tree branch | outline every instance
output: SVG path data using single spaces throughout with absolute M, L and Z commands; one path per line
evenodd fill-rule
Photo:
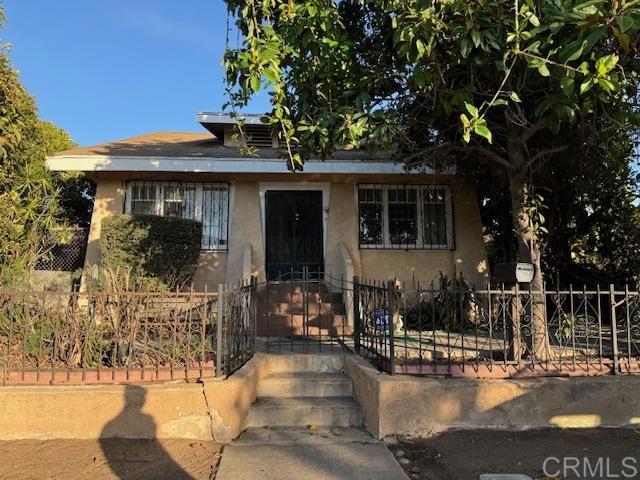
M 535 162 L 540 159 L 546 156 L 562 152 L 568 149 L 568 145 L 565 145 L 561 146 L 547 149 L 539 152 L 534 155 L 530 160 L 531 163 Z

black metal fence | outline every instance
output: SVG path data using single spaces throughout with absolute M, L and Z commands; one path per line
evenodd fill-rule
M 216 376 L 229 375 L 246 363 L 253 355 L 256 347 L 257 309 L 257 283 L 254 276 L 250 280 L 232 285 L 219 285 L 218 300 L 217 321 L 215 333 L 216 369 Z
M 450 282 L 438 286 L 403 288 L 392 282 L 356 281 L 354 285 L 355 344 L 356 350 L 388 373 L 431 374 L 496 378 L 547 375 L 591 375 L 640 373 L 640 296 L 637 290 L 608 288 L 547 290 L 540 291 L 488 287 L 482 290 L 473 289 L 462 280 Z
M 0 372 L 2 384 L 107 383 L 111 382 L 201 378 L 231 374 L 253 355 L 255 344 L 255 280 L 242 284 L 226 286 L 218 292 L 121 292 L 117 293 L 55 292 L 0 292 Z
M 276 279 L 256 285 L 258 302 L 258 324 L 256 332 L 262 349 L 268 352 L 327 352 L 340 350 L 353 341 L 353 322 L 351 318 L 353 307 L 353 289 L 352 282 L 341 277 L 304 267 L 299 271 L 292 270 L 280 274 Z

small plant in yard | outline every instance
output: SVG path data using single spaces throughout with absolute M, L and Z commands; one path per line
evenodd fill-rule
M 473 291 L 471 285 L 461 277 L 451 279 L 441 272 L 438 279 L 437 286 L 433 284 L 427 289 L 418 288 L 415 301 L 403 313 L 404 327 L 409 330 L 458 329 L 465 326 L 470 320 L 470 311 L 473 299 Z

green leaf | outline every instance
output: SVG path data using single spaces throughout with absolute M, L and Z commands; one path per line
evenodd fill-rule
M 480 33 L 478 30 L 472 30 L 471 33 L 472 40 L 476 48 L 480 46 L 481 42 L 481 38 Z
M 468 37 L 463 37 L 460 43 L 460 52 L 463 58 L 467 58 L 468 55 L 471 49 L 471 45 L 469 41 Z
M 265 77 L 270 83 L 275 84 L 280 80 L 279 75 L 275 68 L 274 67 L 270 67 L 266 69 L 265 68 L 264 75 Z
M 508 91 L 507 93 L 511 100 L 517 103 L 521 103 L 521 100 L 517 93 L 514 91 Z
M 473 105 L 467 102 L 465 102 L 465 105 L 466 109 L 468 112 L 472 117 L 472 118 L 476 118 L 479 116 L 479 112 L 477 108 Z
M 550 76 L 550 72 L 546 64 L 547 63 L 543 63 L 538 66 L 538 71 L 541 76 L 546 77 Z
M 620 32 L 624 33 L 628 30 L 634 26 L 635 22 L 633 18 L 633 17 L 626 15 L 623 15 L 615 17 L 616 22 L 620 28 Z
M 253 74 L 250 78 L 250 84 L 251 88 L 254 92 L 258 92 L 260 89 L 261 80 L 259 76 Z
M 618 56 L 614 54 L 610 54 L 600 58 L 596 62 L 596 69 L 599 75 L 604 75 L 611 71 L 615 66 L 619 60 Z
M 538 18 L 535 14 L 531 13 L 530 17 L 529 15 L 529 20 L 534 27 L 538 27 L 540 26 L 540 22 Z
M 561 86 L 562 92 L 566 95 L 564 96 L 570 97 L 573 92 L 574 88 L 574 78 L 568 75 L 561 80 Z
M 460 115 L 460 119 L 464 127 L 466 128 L 470 126 L 470 122 L 467 116 L 463 113 Z
M 593 78 L 588 78 L 590 79 L 586 80 L 581 84 L 580 89 L 580 94 L 586 93 L 587 91 L 591 89 L 594 84 L 594 82 Z
M 486 124 L 479 123 L 474 126 L 474 132 L 478 135 L 485 138 L 490 143 L 492 143 L 492 136 L 491 132 L 486 125 Z

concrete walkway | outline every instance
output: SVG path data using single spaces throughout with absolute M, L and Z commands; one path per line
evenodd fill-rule
M 224 448 L 221 463 L 215 480 L 404 480 L 408 479 L 390 452 L 383 443 L 373 439 L 365 430 L 354 428 L 321 428 L 316 431 L 282 427 L 249 429 L 233 444 Z

